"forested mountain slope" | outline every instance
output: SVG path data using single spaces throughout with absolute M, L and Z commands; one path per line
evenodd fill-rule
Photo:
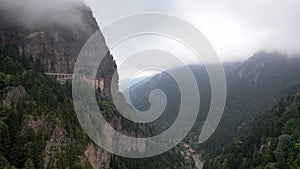
M 18 54 L 16 48 L 1 47 L 0 50 L 0 142 L 0 168 L 28 168 L 33 169 L 50 168 L 70 168 L 74 169 L 79 168 L 86 169 L 90 168 L 97 169 L 111 168 L 115 169 L 132 168 L 148 169 L 161 167 L 166 168 L 186 168 L 194 164 L 185 164 L 180 153 L 174 150 L 168 152 L 162 155 L 156 157 L 138 160 L 118 157 L 110 154 L 93 143 L 82 130 L 73 107 L 71 96 L 71 89 L 70 82 L 64 85 L 60 84 L 50 77 L 44 75 L 42 65 Z M 113 128 L 125 130 L 133 135 L 148 135 L 150 131 L 146 128 L 122 119 L 111 101 L 107 98 L 98 96 L 99 105 L 103 115 Z
M 199 151 L 203 152 L 203 158 L 208 158 L 216 156 L 222 152 L 223 146 L 229 142 L 235 137 L 239 135 L 254 119 L 262 114 L 269 109 L 276 101 L 278 97 L 283 96 L 296 91 L 300 85 L 300 77 L 298 72 L 300 72 L 300 57 L 292 57 L 280 52 L 273 52 L 261 51 L 256 53 L 246 61 L 240 64 L 228 64 L 224 66 L 227 80 L 227 99 L 223 116 L 221 121 L 216 131 L 208 141 L 201 145 L 197 144 L 202 126 L 210 106 L 210 97 L 211 91 L 208 74 L 203 66 L 199 65 L 190 65 L 189 67 L 194 74 L 198 84 L 201 98 L 201 103 L 197 121 L 192 131 L 185 140 Z M 145 110 L 150 106 L 148 98 L 151 90 L 156 89 L 160 89 L 164 91 L 168 99 L 168 103 L 166 107 L 165 114 L 153 123 L 154 126 L 158 126 L 159 129 L 164 129 L 171 125 L 176 116 L 179 109 L 180 97 L 179 89 L 176 83 L 168 73 L 164 72 L 157 75 L 150 80 L 141 82 L 132 86 L 129 91 L 129 96 L 135 107 L 141 110 Z M 180 75 L 181 68 L 170 70 Z
M 233 73 L 227 75 L 227 84 L 228 88 L 227 101 L 222 119 L 217 130 L 207 142 L 200 147 L 206 150 L 205 155 L 212 157 L 220 153 L 226 143 L 239 134 L 243 132 L 247 125 L 252 123 L 256 117 L 260 116 L 272 107 L 276 102 L 279 97 L 284 97 L 297 91 L 300 86 L 300 77 L 298 72 L 300 72 L 300 57 L 292 57 L 286 54 L 278 52 L 270 52 L 262 51 L 256 53 L 246 61 Z
M 80 0 L 69 1 L 65 0 L 54 0 L 49 4 L 35 0 L 31 0 L 32 4 L 21 5 L 14 1 L 0 1 L 0 136 L 0 168 L 28 168 L 32 169 L 51 168 L 71 169 L 82 168 L 86 169 L 91 168 L 95 169 L 112 168 L 157 168 L 161 166 L 165 168 L 183 168 L 189 165 L 185 165 L 179 152 L 173 150 L 157 157 L 140 160 L 117 157 L 100 148 L 89 139 L 80 126 L 73 108 L 71 87 L 71 83 L 61 84 L 44 74 L 48 72 L 63 73 L 72 73 L 75 62 L 80 51 L 84 44 L 99 28 L 91 10 Z M 107 120 L 112 127 L 125 130 L 132 135 L 146 135 L 151 131 L 144 127 L 138 129 L 138 124 L 130 123 L 120 116 L 110 99 L 111 79 L 117 68 L 112 56 L 108 53 L 99 68 L 97 76 L 105 79 L 105 97 L 98 96 L 99 106 Z M 27 15 L 34 11 L 40 15 Z
M 250 169 L 254 168 L 259 169 L 296 169 L 300 168 L 300 92 L 286 98 L 281 98 L 271 111 L 262 116 L 256 118 L 245 132 L 240 136 L 235 138 L 228 144 L 224 148 L 222 154 L 211 160 L 207 160 L 204 169 L 217 169 L 221 168 L 228 169 Z

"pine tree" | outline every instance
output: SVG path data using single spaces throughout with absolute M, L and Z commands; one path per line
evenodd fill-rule
M 25 160 L 24 157 L 24 152 L 23 145 L 24 147 L 23 140 L 21 134 L 17 134 L 17 136 L 11 149 L 10 156 L 10 158 L 9 158 L 13 165 L 17 167 L 21 167 L 23 164 Z
M 4 157 L 0 155 L 0 168 L 3 169 L 9 168 L 10 165 L 7 159 Z
M 0 120 L 0 150 L 4 155 L 5 156 L 7 157 L 9 154 L 10 145 L 9 132 L 8 127 L 5 123 Z
M 35 169 L 34 165 L 31 159 L 29 158 L 28 158 L 25 163 L 23 169 Z

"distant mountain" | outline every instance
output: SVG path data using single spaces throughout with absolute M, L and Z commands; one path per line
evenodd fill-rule
M 133 87 L 134 86 L 139 83 L 139 82 L 144 81 L 144 82 L 149 80 L 153 77 L 151 76 L 142 76 L 144 77 L 139 77 L 132 79 L 119 80 L 119 88 L 120 92 L 126 93 L 126 90 L 127 92 L 129 86 Z
M 128 94 L 130 99 L 132 103 L 138 110 L 143 111 L 149 109 L 150 105 L 148 98 L 151 91 L 155 89 L 159 89 L 165 92 L 168 101 L 164 112 L 161 117 L 149 125 L 155 128 L 159 131 L 163 131 L 165 129 L 169 127 L 176 118 L 179 111 L 180 95 L 179 87 L 174 79 L 167 72 L 163 72 L 156 75 L 150 79 L 144 80 L 130 87 Z M 204 120 L 208 111 L 210 103 L 210 92 L 211 92 L 208 74 L 204 66 L 198 65 L 190 65 L 187 67 L 191 70 L 195 77 L 198 85 L 201 97 L 201 103 L 199 117 L 200 121 Z M 231 64 L 226 64 L 225 69 L 228 74 L 231 74 L 232 71 L 236 71 L 242 63 L 229 63 Z M 175 68 L 167 71 L 172 72 L 184 78 L 186 76 L 182 73 L 184 68 Z M 188 83 L 184 85 L 189 85 Z
M 290 58 L 285 54 L 277 52 L 272 52 L 260 51 L 243 63 L 228 64 L 224 65 L 227 79 L 227 85 L 228 89 L 227 100 L 223 117 L 218 128 L 211 138 L 205 143 L 201 145 L 193 145 L 193 147 L 198 146 L 199 150 L 203 151 L 205 156 L 215 156 L 223 150 L 223 146 L 239 133 L 243 131 L 245 127 L 254 120 L 256 116 L 269 109 L 279 96 L 284 96 L 295 91 L 299 88 L 300 77 L 298 72 L 300 72 L 300 57 L 296 57 Z M 162 73 L 152 78 L 149 82 L 141 83 L 130 90 L 129 96 L 135 107 L 141 110 L 147 110 L 150 105 L 148 99 L 150 91 L 157 88 L 164 90 L 168 97 L 168 101 L 166 109 L 163 115 L 151 125 L 156 126 L 160 132 L 164 130 L 170 126 L 176 117 L 179 107 L 179 102 L 180 94 L 175 82 L 167 73 Z M 210 104 L 210 85 L 207 73 L 203 66 L 195 65 L 191 65 L 190 67 L 196 78 L 201 96 L 201 101 L 200 110 L 197 121 L 187 140 L 192 144 L 198 141 L 199 133 L 207 114 Z M 179 68 L 173 70 L 180 72 Z
M 228 143 L 231 139 L 240 133 L 242 133 L 248 124 L 252 123 L 256 118 L 269 109 L 276 102 L 279 97 L 288 95 L 298 90 L 300 82 L 300 77 L 298 73 L 300 70 L 300 57 L 288 57 L 288 55 L 277 52 L 270 52 L 262 51 L 255 54 L 242 65 L 234 73 L 227 77 L 228 83 L 228 93 L 227 102 L 223 116 L 223 118 L 218 128 L 212 137 L 204 144 L 200 148 L 206 150 L 206 155 L 210 156 L 214 156 L 220 153 L 223 148 L 224 144 Z

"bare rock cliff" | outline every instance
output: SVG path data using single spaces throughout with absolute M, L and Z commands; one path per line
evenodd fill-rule
M 20 55 L 22 55 L 40 62 L 43 67 L 45 72 L 66 73 L 72 73 L 78 55 L 83 46 L 86 42 L 99 28 L 95 19 L 89 7 L 82 3 L 73 3 L 61 1 L 59 5 L 55 11 L 52 10 L 51 13 L 45 13 L 38 19 L 32 19 L 24 17 L 21 22 L 19 18 L 28 13 L 17 12 L 17 8 L 13 14 L 5 9 L 0 7 L 0 46 L 10 46 L 12 45 L 17 47 Z M 116 66 L 115 62 L 109 53 L 104 59 L 99 68 L 98 77 L 105 78 L 105 95 L 109 95 L 111 81 L 113 74 L 116 70 Z M 102 41 L 105 41 L 104 36 Z

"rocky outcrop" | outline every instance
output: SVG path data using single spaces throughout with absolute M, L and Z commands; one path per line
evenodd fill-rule
M 247 78 L 249 78 L 248 83 L 253 83 L 257 84 L 260 77 L 261 71 L 261 69 L 263 69 L 265 65 L 264 63 L 259 63 L 255 65 L 251 71 L 250 69 L 250 71 L 245 68 L 243 68 L 238 72 L 239 76 L 240 79 Z
M 57 163 L 59 159 L 57 156 L 61 153 L 65 153 L 67 146 L 67 134 L 66 130 L 62 128 L 59 124 L 54 124 L 54 122 L 52 127 L 54 127 L 50 140 L 47 141 L 46 144 L 44 162 L 44 167 L 45 169 L 50 168 L 55 168 L 57 167 Z
M 30 20 L 28 24 L 25 20 L 21 21 L 17 18 L 24 18 L 24 16 L 16 15 L 13 19 L 11 13 L 18 13 L 17 9 L 9 9 L 14 12 L 3 11 L 0 1 L 0 47 L 12 46 L 16 47 L 20 55 L 41 63 L 45 72 L 60 73 L 72 73 L 78 55 L 81 49 L 86 42 L 99 28 L 95 19 L 90 9 L 82 3 L 65 3 L 59 7 L 63 7 L 56 11 L 52 11 L 49 16 L 45 15 L 39 20 Z M 59 120 L 50 119 L 45 115 L 35 118 L 29 117 L 22 123 L 23 131 L 29 128 L 33 129 L 35 133 L 42 131 L 47 133 L 51 133 L 44 150 L 44 168 L 56 168 L 59 154 L 64 154 L 68 145 L 68 133 Z M 99 68 L 97 76 L 104 79 L 104 95 L 110 96 L 112 77 L 117 68 L 116 64 L 111 54 L 107 53 Z M 98 169 L 109 166 L 110 157 L 109 153 L 95 146 L 92 143 L 87 146 L 85 153 L 86 158 L 91 164 L 93 168 Z M 22 87 L 18 87 L 9 92 L 5 102 L 9 105 L 14 101 L 18 100 L 26 93 Z M 85 157 L 77 157 L 82 159 L 80 164 L 84 164 Z M 55 2 L 59 1 L 63 2 L 63 0 L 55 0 Z M 58 16 L 52 18 L 50 15 Z M 105 41 L 104 36 L 101 40 Z M 44 11 L 40 9 L 39 11 Z
M 24 87 L 23 86 L 19 86 L 17 87 L 12 87 L 8 92 L 6 95 L 6 97 L 4 101 L 3 100 L 3 104 L 7 106 L 11 106 L 12 103 L 17 104 L 21 98 L 27 94 L 27 93 Z
M 126 141 L 121 139 L 115 139 L 110 141 L 112 141 L 112 146 L 117 147 L 121 150 L 126 152 L 145 152 L 146 148 L 146 145 L 145 140 L 140 140 L 135 142 L 134 146 L 127 146 L 133 144 L 133 142 L 129 142 L 129 140 Z M 114 126 L 115 129 L 125 135 L 130 136 L 134 138 L 142 138 L 143 136 L 143 134 L 139 132 L 137 132 L 130 130 L 126 130 L 124 126 L 122 124 L 122 119 L 123 118 L 119 117 L 115 120 L 110 122 L 110 126 Z M 106 137 L 108 138 L 112 138 L 112 137 L 111 133 L 106 133 Z M 109 124 L 107 124 L 106 123 L 105 128 L 107 128 Z M 117 138 L 115 135 L 113 138 Z
M 40 60 L 41 64 L 43 65 L 46 72 L 72 72 L 73 67 L 77 56 L 83 45 L 91 35 L 99 29 L 95 20 L 89 8 L 85 6 L 73 6 L 67 9 L 72 9 L 74 14 L 78 15 L 78 22 L 66 25 L 59 24 L 58 22 L 53 22 L 53 25 L 40 25 L 28 27 L 25 23 L 16 23 L 8 21 L 8 19 L 3 13 L 0 29 L 0 45 L 17 45 L 20 55 L 24 54 L 25 56 Z M 62 17 L 70 17 L 65 19 L 71 20 L 73 16 L 66 15 L 63 11 L 56 11 L 61 13 Z M 70 6 L 72 4 L 65 4 Z
M 23 121 L 22 125 L 23 131 L 27 129 L 28 128 L 32 128 L 36 135 L 39 131 L 41 131 L 46 132 L 47 130 L 47 119 L 48 117 L 44 115 L 41 116 L 35 120 L 34 120 L 33 116 L 28 116 L 26 120 Z
M 22 130 L 23 132 L 27 130 L 28 129 L 32 129 L 36 134 L 39 133 L 51 133 L 51 135 L 50 139 L 46 141 L 46 146 L 44 150 L 44 167 L 45 169 L 50 168 L 55 168 L 57 167 L 57 163 L 59 159 L 59 155 L 65 153 L 68 145 L 68 134 L 66 130 L 62 127 L 61 121 L 57 119 L 51 120 L 49 120 L 48 116 L 43 115 L 34 120 L 33 116 L 29 116 L 23 121 L 22 126 Z
M 95 147 L 93 143 L 90 143 L 87 147 L 84 154 L 88 159 L 93 168 L 94 169 L 98 169 L 109 168 L 110 159 L 111 155 L 106 151 L 96 146 Z
M 258 86 L 264 86 L 268 85 L 273 86 L 277 88 L 285 88 L 286 86 L 297 85 L 299 78 L 300 77 L 293 73 L 299 71 L 299 66 L 300 61 L 299 57 L 295 57 L 282 53 L 274 51 L 272 52 L 262 51 L 256 53 L 250 58 L 241 65 L 237 72 L 237 77 L 240 81 L 244 82 L 244 85 L 248 85 L 253 87 Z
M 108 128 L 112 127 L 116 130 L 122 133 L 122 134 L 136 138 L 142 138 L 143 136 L 142 132 L 138 132 L 128 129 L 130 130 L 126 130 L 123 128 L 125 128 L 122 123 L 122 118 L 120 117 L 116 117 L 118 118 L 111 119 L 110 122 L 105 124 L 101 125 L 101 130 L 105 131 L 104 132 L 101 136 L 101 140 L 103 144 L 104 143 L 106 147 L 109 147 L 113 149 L 117 149 L 126 152 L 145 152 L 146 148 L 146 144 L 144 140 L 143 140 L 136 142 L 134 146 L 132 146 L 133 142 L 127 142 L 122 139 L 118 139 L 118 136 L 114 135 L 114 133 L 110 132 L 109 132 Z M 87 147 L 85 151 L 85 154 L 88 160 L 94 169 L 100 169 L 109 168 L 110 160 L 112 155 L 108 152 L 103 149 L 92 143 L 90 143 Z
M 43 67 L 45 72 L 64 73 L 72 73 L 78 55 L 81 49 L 86 42 L 99 28 L 95 19 L 90 9 L 82 3 L 62 2 L 65 8 L 52 12 L 48 17 L 44 15 L 41 19 L 32 21 L 31 25 L 20 21 L 18 22 L 14 22 L 19 16 L 11 17 L 9 12 L 5 11 L 0 6 L 0 46 L 16 46 L 20 55 L 39 61 Z M 108 53 L 99 68 L 98 77 L 105 78 L 105 95 L 110 95 L 110 91 L 111 81 L 113 74 L 116 70 L 116 65 L 112 56 Z M 52 15 L 58 16 L 56 18 L 50 17 Z M 103 41 L 105 41 L 103 36 Z

